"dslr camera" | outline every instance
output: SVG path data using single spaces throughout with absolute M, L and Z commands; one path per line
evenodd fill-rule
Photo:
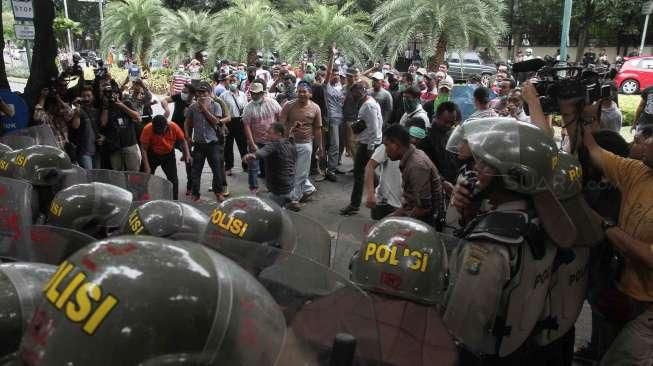
M 612 80 L 616 74 L 616 70 L 612 69 L 575 66 L 555 66 L 555 60 L 534 59 L 513 64 L 513 72 L 518 73 L 522 72 L 533 73 L 536 80 L 533 84 L 540 97 L 540 103 L 545 114 L 551 114 L 560 113 L 558 100 L 575 100 L 582 101 L 587 105 L 604 98 L 611 97 Z

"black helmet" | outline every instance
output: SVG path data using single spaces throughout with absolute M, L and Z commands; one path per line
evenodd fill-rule
M 283 315 L 269 293 L 250 275 L 230 260 L 202 245 L 147 236 L 120 236 L 88 245 L 63 262 L 43 290 L 43 300 L 37 310 L 40 315 L 31 321 L 21 343 L 18 357 L 31 364 L 56 365 L 256 365 L 274 364 L 286 337 L 286 325 Z
M 69 157 L 65 152 L 55 147 L 44 145 L 35 145 L 24 149 L 11 151 L 4 154 L 0 159 L 0 175 L 12 178 L 24 180 L 35 186 L 51 186 L 57 183 L 61 175 L 61 171 L 71 169 L 72 165 Z
M 168 237 L 174 239 L 182 239 L 195 241 L 199 240 L 205 230 L 209 220 L 208 216 L 198 209 L 188 204 L 182 202 L 163 200 L 156 200 L 143 203 L 132 210 L 123 226 L 122 233 L 132 235 L 150 235 L 160 237 Z

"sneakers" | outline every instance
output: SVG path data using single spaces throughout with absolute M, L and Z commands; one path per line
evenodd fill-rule
M 321 174 L 316 175 L 313 179 L 314 181 L 319 182 L 324 181 L 326 179 L 325 175 Z
M 200 195 L 192 195 L 191 200 L 195 202 L 199 201 L 200 199 Z
M 222 194 L 215 194 L 216 200 L 219 203 L 224 201 L 225 199 L 224 195 Z
M 303 194 L 299 201 L 300 203 L 304 203 L 307 202 L 311 200 L 311 196 L 318 190 L 314 190 L 310 192 L 307 192 L 303 193 Z
M 224 188 L 222 194 L 224 197 L 228 197 L 230 196 L 230 192 L 228 186 L 224 186 Z
M 286 205 L 286 208 L 295 212 L 299 212 L 304 206 L 302 203 L 296 202 L 291 202 Z
M 257 195 L 257 194 L 259 190 L 258 188 L 250 188 L 249 191 L 251 195 Z
M 353 215 L 358 213 L 359 209 L 358 207 L 352 206 L 351 204 L 340 210 L 340 215 L 347 216 Z
M 337 178 L 336 173 L 331 171 L 327 171 L 325 174 L 325 178 L 330 181 L 333 182 L 337 182 Z

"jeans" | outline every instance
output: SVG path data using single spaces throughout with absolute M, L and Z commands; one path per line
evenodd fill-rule
M 268 194 L 268 198 L 270 199 L 282 207 L 286 207 L 286 205 L 292 201 L 291 197 L 291 193 L 283 194 L 275 194 L 271 192 Z
M 327 155 L 327 170 L 330 172 L 334 172 L 339 164 L 340 152 L 339 142 L 340 132 L 340 126 L 343 120 L 339 118 L 328 118 L 329 130 L 329 141 Z
M 311 162 L 311 156 L 313 148 L 313 142 L 307 143 L 296 143 L 295 147 L 297 155 L 296 162 L 294 185 L 291 197 L 296 202 L 300 200 L 304 193 L 312 192 L 316 189 L 310 181 L 309 178 Z
M 248 183 L 250 189 L 257 189 L 259 186 L 257 177 L 261 171 L 264 171 L 264 163 L 263 159 L 256 159 L 248 162 Z M 265 144 L 259 143 L 255 143 L 259 149 L 265 146 Z
M 169 153 L 164 155 L 160 155 L 156 154 L 152 151 L 148 152 L 148 161 L 150 166 L 151 172 L 154 176 L 157 167 L 161 166 L 168 180 L 172 183 L 173 187 L 173 200 L 178 200 L 178 196 L 179 186 L 178 179 L 176 162 L 174 149 Z
M 82 168 L 87 169 L 92 169 L 93 167 L 94 158 L 92 155 L 84 154 L 79 154 L 77 158 L 79 164 Z
M 140 171 L 141 161 L 141 154 L 139 146 L 135 144 L 131 146 L 121 148 L 121 149 L 110 154 L 111 168 L 118 171 Z
M 232 117 L 231 122 L 227 124 L 230 133 L 226 136 L 225 147 L 225 169 L 230 171 L 234 166 L 234 142 L 236 143 L 241 159 L 247 152 L 247 146 L 242 119 L 238 117 Z
M 373 149 L 369 149 L 367 144 L 358 143 L 356 149 L 354 156 L 354 183 L 350 199 L 350 205 L 354 207 L 360 207 L 364 186 L 364 180 L 365 168 L 369 160 L 373 153 Z
M 637 317 L 626 324 L 607 351 L 600 363 L 601 366 L 648 366 L 653 365 L 653 303 L 649 308 Z
M 224 162 L 223 158 L 224 150 L 224 146 L 215 141 L 210 143 L 194 143 L 192 155 L 192 192 L 193 196 L 199 196 L 200 194 L 201 177 L 205 161 L 207 159 L 213 176 L 212 181 L 212 189 L 215 194 L 220 194 L 224 188 Z

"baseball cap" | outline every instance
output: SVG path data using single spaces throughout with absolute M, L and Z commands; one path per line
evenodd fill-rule
M 346 74 L 348 75 L 355 76 L 359 75 L 360 71 L 359 69 L 355 67 L 350 67 L 352 68 L 348 68 Z
M 418 68 L 416 72 L 418 74 L 422 75 L 426 75 L 427 73 L 426 69 L 424 68 Z
M 252 83 L 250 87 L 250 92 L 253 93 L 260 93 L 264 91 L 264 88 L 262 84 L 260 83 Z
M 435 80 L 437 75 L 436 74 L 435 72 L 429 72 L 426 76 L 427 78 L 431 80 Z
M 438 89 L 445 88 L 452 91 L 453 85 L 450 80 L 444 79 L 440 81 L 438 85 Z
M 382 80 L 384 79 L 384 75 L 380 72 L 376 72 L 371 75 L 372 80 L 373 79 L 378 80 Z
M 211 87 L 208 82 L 203 81 L 198 85 L 196 89 L 198 91 L 202 91 L 209 92 L 211 91 Z

